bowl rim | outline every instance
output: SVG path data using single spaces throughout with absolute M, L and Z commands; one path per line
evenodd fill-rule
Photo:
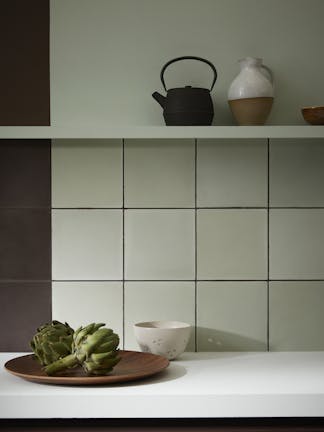
M 158 320 L 154 321 L 149 321 L 139 322 L 134 324 L 134 327 L 139 328 L 141 328 L 149 330 L 174 330 L 186 328 L 190 328 L 192 326 L 188 323 L 174 320 Z
M 308 106 L 300 108 L 303 110 L 309 110 L 320 109 L 324 109 L 324 105 L 322 106 Z

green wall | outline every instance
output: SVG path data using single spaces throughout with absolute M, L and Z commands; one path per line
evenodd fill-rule
M 204 57 L 212 61 L 218 69 L 219 77 L 213 92 L 215 111 L 214 123 L 218 125 L 229 125 L 234 123 L 227 104 L 227 90 L 238 71 L 237 59 L 247 56 L 259 56 L 273 70 L 275 77 L 275 102 L 268 124 L 305 124 L 300 112 L 300 106 L 324 104 L 323 78 L 324 62 L 322 53 L 324 0 L 151 0 L 51 0 L 51 110 L 52 124 L 81 124 L 85 122 L 97 125 L 125 124 L 130 125 L 163 125 L 162 111 L 159 106 L 150 96 L 154 90 L 162 91 L 159 75 L 162 65 L 171 58 L 184 55 L 195 55 Z M 166 76 L 167 84 L 172 87 L 190 84 L 206 86 L 210 84 L 211 72 L 206 65 L 196 62 L 183 62 L 170 68 Z

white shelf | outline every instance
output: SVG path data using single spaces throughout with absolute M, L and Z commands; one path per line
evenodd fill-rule
M 164 126 L 104 127 L 106 128 L 88 125 L 80 127 L 38 126 L 4 126 L 0 127 L 0 139 L 80 139 L 84 138 L 105 139 L 121 138 L 128 139 L 133 138 L 150 139 L 173 139 L 190 138 L 194 139 L 223 138 L 267 138 L 271 139 L 276 138 L 324 138 L 324 126 L 219 126 Z
M 197 418 L 292 417 L 324 417 L 324 352 L 242 352 L 218 353 L 185 353 L 160 374 L 145 380 L 132 382 L 128 384 L 108 386 L 55 386 L 29 382 L 8 373 L 2 368 L 5 361 L 23 354 L 15 353 L 0 353 L 0 418 L 13 419 L 34 418 Z

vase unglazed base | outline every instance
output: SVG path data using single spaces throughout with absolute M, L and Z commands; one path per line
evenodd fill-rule
M 228 101 L 230 107 L 233 115 L 239 125 L 264 125 L 270 113 L 273 103 L 273 97 L 255 97 L 253 98 L 247 98 L 231 100 Z

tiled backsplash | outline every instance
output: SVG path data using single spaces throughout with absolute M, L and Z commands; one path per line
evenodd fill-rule
M 45 309 L 52 302 L 52 317 L 75 326 L 93 321 L 105 322 L 121 335 L 122 346 L 128 349 L 138 349 L 133 335 L 132 324 L 144 320 L 174 319 L 189 322 L 194 328 L 188 350 L 320 350 L 324 349 L 324 193 L 323 183 L 324 145 L 322 140 L 158 140 L 83 140 L 52 140 L 52 292 L 51 297 L 40 265 L 38 277 L 29 276 L 34 264 L 33 259 L 25 273 L 18 277 L 8 271 L 14 262 L 14 254 L 2 268 L 0 283 L 6 287 L 0 293 L 10 314 L 21 311 L 25 323 L 33 313 L 33 323 L 39 318 L 42 303 Z M 1 220 L 6 220 L 18 227 L 33 217 L 32 239 L 27 240 L 41 251 L 39 231 L 43 227 L 37 211 L 29 209 L 21 223 L 9 214 L 16 205 L 10 197 L 18 193 L 26 199 L 26 193 L 16 192 L 27 179 L 23 177 L 15 187 L 14 181 L 17 158 L 12 154 L 3 165 L 7 167 L 2 184 L 7 186 L 1 194 Z M 35 143 L 25 142 L 26 164 L 33 166 Z M 31 285 L 34 293 L 23 312 L 19 302 L 24 304 L 22 292 L 26 297 Z M 37 181 L 35 187 L 29 187 L 27 194 L 32 203 L 39 186 Z M 39 169 L 45 168 L 41 162 L 27 177 L 35 180 Z M 19 241 L 22 234 L 13 230 L 9 236 L 16 236 Z M 6 258 L 6 249 L 2 248 L 2 259 Z M 44 300 L 33 303 L 33 296 Z M 1 233 L 7 229 L 2 221 Z M 10 292 L 10 303 L 5 296 Z

